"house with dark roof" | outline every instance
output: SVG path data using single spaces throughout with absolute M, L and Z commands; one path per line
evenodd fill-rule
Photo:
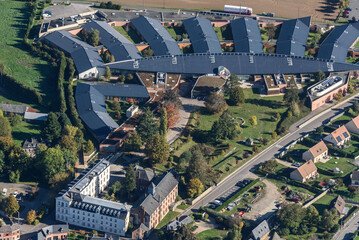
M 311 159 L 290 173 L 290 179 L 294 180 L 305 183 L 308 179 L 313 179 L 318 177 L 317 168 Z
M 255 240 L 263 240 L 267 238 L 270 232 L 270 228 L 268 224 L 267 220 L 264 220 L 253 229 L 250 236 L 250 239 Z
M 140 166 L 137 165 L 133 168 L 135 168 L 136 180 L 136 186 L 138 190 L 142 191 L 146 189 L 150 184 L 155 176 L 155 173 L 152 171 L 146 170 L 144 169 Z
M 349 210 L 349 208 L 344 206 L 346 205 L 346 203 L 343 198 L 339 195 L 338 196 L 335 202 L 334 201 L 334 205 L 333 207 L 337 210 L 340 217 L 341 218 L 347 215 Z
M 99 31 L 100 43 L 106 47 L 114 57 L 116 61 L 126 60 L 131 59 L 141 58 L 142 56 L 134 44 L 131 42 L 114 28 L 104 21 L 98 21 L 94 20 L 87 23 L 82 27 L 88 32 L 92 30 L 90 29 L 94 29 Z
M 194 18 L 189 18 L 182 21 L 189 36 L 193 49 L 195 53 L 222 53 L 222 48 L 219 41 L 215 31 L 210 21 L 207 19 L 196 17 L 192 17 Z
M 322 141 L 321 141 L 306 151 L 302 154 L 302 159 L 306 161 L 312 160 L 315 163 L 325 159 L 328 157 L 328 149 L 324 142 Z
M 150 230 L 156 227 L 159 223 L 169 211 L 171 204 L 175 202 L 178 194 L 178 184 L 177 175 L 174 171 L 170 171 L 160 177 L 153 180 L 147 189 L 147 193 L 140 198 L 135 205 L 134 209 L 132 210 L 132 214 L 134 217 L 134 224 L 139 226 L 143 224 Z
M 359 36 L 359 22 L 350 23 L 345 25 L 337 25 L 330 33 L 325 39 L 320 46 L 318 54 L 318 58 L 329 59 L 338 62 L 345 62 L 347 56 L 348 50 L 351 46 L 356 40 Z
M 345 125 L 343 125 L 325 137 L 324 138 L 323 140 L 337 147 L 341 147 L 345 144 L 350 141 L 351 137 L 351 136 Z
M 172 230 L 172 231 L 176 230 L 179 226 L 185 226 L 193 222 L 193 221 L 192 217 L 188 216 L 187 216 L 182 219 L 183 220 L 176 219 L 168 224 L 166 228 L 168 230 Z
M 356 170 L 352 172 L 350 176 L 351 182 L 351 186 L 358 187 L 359 187 L 359 170 Z
M 354 134 L 359 134 L 359 116 L 356 117 L 352 119 L 352 120 L 345 124 L 345 126 L 349 132 L 356 133 Z
M 40 140 L 34 139 L 36 138 L 32 138 L 29 140 L 25 140 L 22 146 L 23 151 L 27 153 L 30 157 L 35 157 L 36 155 L 36 151 L 37 147 L 41 144 L 45 144 L 46 146 L 47 142 L 46 141 L 41 139 Z
M 66 224 L 61 224 L 63 225 L 52 225 L 42 228 L 37 234 L 37 240 L 63 240 L 67 239 L 69 228 L 70 227 Z
M 13 224 L 11 225 L 2 225 L 0 228 L 0 239 L 3 240 L 19 240 L 20 238 L 20 225 L 18 224 Z
M 111 132 L 119 127 L 119 126 L 110 116 L 107 112 L 105 100 L 113 100 L 117 101 L 131 98 L 140 102 L 147 101 L 150 97 L 148 92 L 145 86 L 134 84 L 120 84 L 98 83 L 89 82 L 85 83 L 79 82 L 77 85 L 75 97 L 76 101 L 76 106 L 80 117 L 98 140 L 104 140 Z
M 66 31 L 60 30 L 47 34 L 39 39 L 50 46 L 58 49 L 64 51 L 65 54 L 73 59 L 78 75 L 79 79 L 93 78 L 103 74 L 104 72 L 104 68 L 99 68 L 104 64 L 96 48 L 82 41 L 77 37 Z
M 178 55 L 182 54 L 182 53 L 176 41 L 172 37 L 169 33 L 159 21 L 145 16 L 141 16 L 130 20 L 132 24 L 140 35 L 141 35 L 146 42 L 148 42 L 155 55 L 159 56 L 162 55 Z
M 0 108 L 3 112 L 19 114 L 20 115 L 24 115 L 27 110 L 30 107 L 26 105 L 10 104 L 0 104 Z
M 257 19 L 244 17 L 243 18 L 239 18 L 231 21 L 231 26 L 234 43 L 236 53 L 237 52 L 250 53 L 254 53 L 258 54 L 263 53 L 263 45 L 259 27 Z
M 284 54 L 290 56 L 304 56 L 305 54 L 307 38 L 308 38 L 310 23 L 311 17 L 306 17 L 302 18 L 295 19 L 287 20 L 283 22 L 280 29 L 280 33 L 276 44 L 276 54 Z

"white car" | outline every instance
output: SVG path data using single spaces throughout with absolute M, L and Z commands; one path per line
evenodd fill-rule
M 218 206 L 221 206 L 223 203 L 222 202 L 218 200 L 214 200 L 214 204 Z
M 18 192 L 14 192 L 13 195 L 16 199 L 16 196 L 17 198 Z
M 7 190 L 8 189 L 4 188 L 2 194 L 4 196 L 6 196 L 7 192 Z

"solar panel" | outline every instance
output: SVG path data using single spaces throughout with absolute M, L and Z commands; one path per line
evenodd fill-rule
M 343 133 L 343 134 L 345 138 L 348 138 L 349 136 L 350 135 L 346 132 Z
M 339 142 L 343 141 L 342 140 L 340 136 L 339 136 L 335 138 L 337 139 L 336 140 Z

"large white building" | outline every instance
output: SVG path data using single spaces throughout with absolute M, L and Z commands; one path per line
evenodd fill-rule
M 59 195 L 56 199 L 56 220 L 77 226 L 100 231 L 116 235 L 124 236 L 128 228 L 131 206 L 117 202 L 102 199 L 97 196 L 108 186 L 110 177 L 110 164 L 106 159 L 101 159 L 94 163 L 82 173 L 78 178 L 71 182 L 67 188 L 61 191 Z

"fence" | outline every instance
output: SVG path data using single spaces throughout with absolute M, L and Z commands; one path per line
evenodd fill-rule
M 320 194 L 316 197 L 304 205 L 303 204 L 303 208 L 307 208 L 308 207 L 321 198 L 328 193 L 329 189 L 327 189 L 327 190 Z

